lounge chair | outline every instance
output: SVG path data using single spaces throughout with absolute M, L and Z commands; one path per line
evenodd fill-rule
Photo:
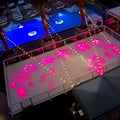
M 0 16 L 0 26 L 3 27 L 7 26 L 8 22 L 8 20 L 6 16 Z
M 23 0 L 18 0 L 17 4 L 20 5 L 24 5 L 25 3 L 25 1 Z
M 8 8 L 14 8 L 16 6 L 14 2 L 9 3 L 7 4 Z
M 25 3 L 27 4 L 23 5 L 23 9 L 26 10 L 34 8 L 33 7 L 31 3 Z
M 35 17 L 38 13 L 36 9 L 30 9 L 30 10 L 26 12 L 28 13 L 26 13 L 28 17 Z
M 18 22 L 22 20 L 23 18 L 23 16 L 19 8 L 20 7 L 17 7 L 10 9 L 10 17 L 14 22 Z

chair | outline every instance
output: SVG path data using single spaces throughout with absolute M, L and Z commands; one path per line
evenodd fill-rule
M 15 8 L 10 9 L 11 17 L 10 15 L 11 19 L 15 22 L 18 22 L 22 20 L 23 19 L 23 15 L 22 15 L 20 10 L 19 7 L 15 7 Z
M 8 24 L 8 20 L 6 16 L 0 16 L 0 26 L 3 27 L 7 25 Z
M 13 2 L 7 4 L 8 8 L 14 8 L 15 7 L 15 3 Z
M 25 3 L 25 1 L 23 0 L 18 0 L 17 4 L 20 5 L 24 5 Z
M 31 3 L 25 3 L 27 4 L 23 5 L 23 9 L 26 10 L 34 8 L 33 7 Z
M 32 9 L 28 10 L 26 14 L 27 14 L 27 16 L 31 18 L 31 17 L 35 17 L 38 13 L 36 9 Z

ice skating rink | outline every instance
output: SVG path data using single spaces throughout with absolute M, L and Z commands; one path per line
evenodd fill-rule
M 11 112 L 16 113 L 20 111 L 24 108 L 29 106 L 30 105 L 35 105 L 42 102 L 52 98 L 53 97 L 65 92 L 71 89 L 78 84 L 83 81 L 89 80 L 90 79 L 98 75 L 102 75 L 105 72 L 114 68 L 120 65 L 120 42 L 105 32 L 102 32 L 70 44 L 65 44 L 67 45 L 55 49 L 50 51 L 43 54 L 38 55 L 32 58 L 27 59 L 7 66 L 4 65 L 5 77 L 7 92 L 8 102 Z

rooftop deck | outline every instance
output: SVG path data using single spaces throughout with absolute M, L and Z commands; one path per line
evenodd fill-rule
M 95 71 L 87 64 L 89 64 L 89 58 L 94 54 L 97 52 L 99 58 L 101 58 L 102 62 L 101 62 L 103 69 L 102 71 L 105 72 L 110 70 L 120 65 L 119 58 L 119 53 L 118 55 L 116 50 L 116 52 L 112 50 L 113 48 L 108 45 L 112 44 L 110 45 L 115 45 L 115 48 L 119 50 L 119 41 L 115 38 L 106 32 L 111 32 L 115 36 L 120 35 L 108 30 L 110 30 L 111 29 L 105 27 L 104 31 L 96 34 L 91 37 L 88 37 L 81 40 L 74 41 L 74 42 L 70 44 L 66 44 L 62 47 L 58 48 L 54 48 L 50 51 L 36 56 L 27 56 L 31 58 L 29 59 L 22 60 L 20 55 L 19 55 L 13 58 L 9 58 L 5 60 L 4 59 L 4 64 L 5 76 L 6 84 L 8 99 L 9 106 L 12 114 L 15 114 L 19 112 L 24 108 L 28 107 L 30 105 L 35 105 L 42 102 L 52 98 L 66 92 L 70 90 L 75 86 L 82 82 L 90 79 L 98 75 L 100 73 L 99 72 L 95 70 Z M 85 44 L 86 48 L 82 49 L 76 48 L 77 44 L 83 44 L 81 43 Z M 97 40 L 100 40 L 100 47 L 96 42 L 95 47 L 94 49 L 93 45 L 93 41 L 97 39 Z M 9 63 L 10 62 L 16 60 L 17 57 L 20 61 L 16 63 L 17 62 Z M 71 40 L 70 38 L 64 40 L 63 43 L 65 43 L 65 41 Z M 57 52 L 62 52 L 62 56 Z M 22 93 L 20 92 L 21 90 L 19 89 L 22 89 Z M 106 47 L 110 47 L 109 49 Z

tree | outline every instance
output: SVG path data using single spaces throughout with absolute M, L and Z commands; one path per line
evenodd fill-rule
M 40 9 L 40 13 L 42 21 L 43 26 L 45 31 L 45 39 L 46 41 L 44 42 L 49 41 L 49 33 L 48 29 L 49 25 L 47 22 L 46 18 L 46 14 L 44 10 L 44 8 L 45 4 L 49 1 L 47 0 L 34 0 L 33 3 L 34 1 L 34 5 Z
M 4 33 L 2 29 L 2 27 L 0 27 L 0 41 L 1 39 L 3 43 L 6 50 L 6 51 L 10 49 L 9 48 L 7 44 L 6 39 Z
M 85 14 L 84 5 L 84 1 L 82 0 L 78 0 L 79 7 L 80 11 L 81 21 L 81 27 L 84 28 L 85 24 Z

